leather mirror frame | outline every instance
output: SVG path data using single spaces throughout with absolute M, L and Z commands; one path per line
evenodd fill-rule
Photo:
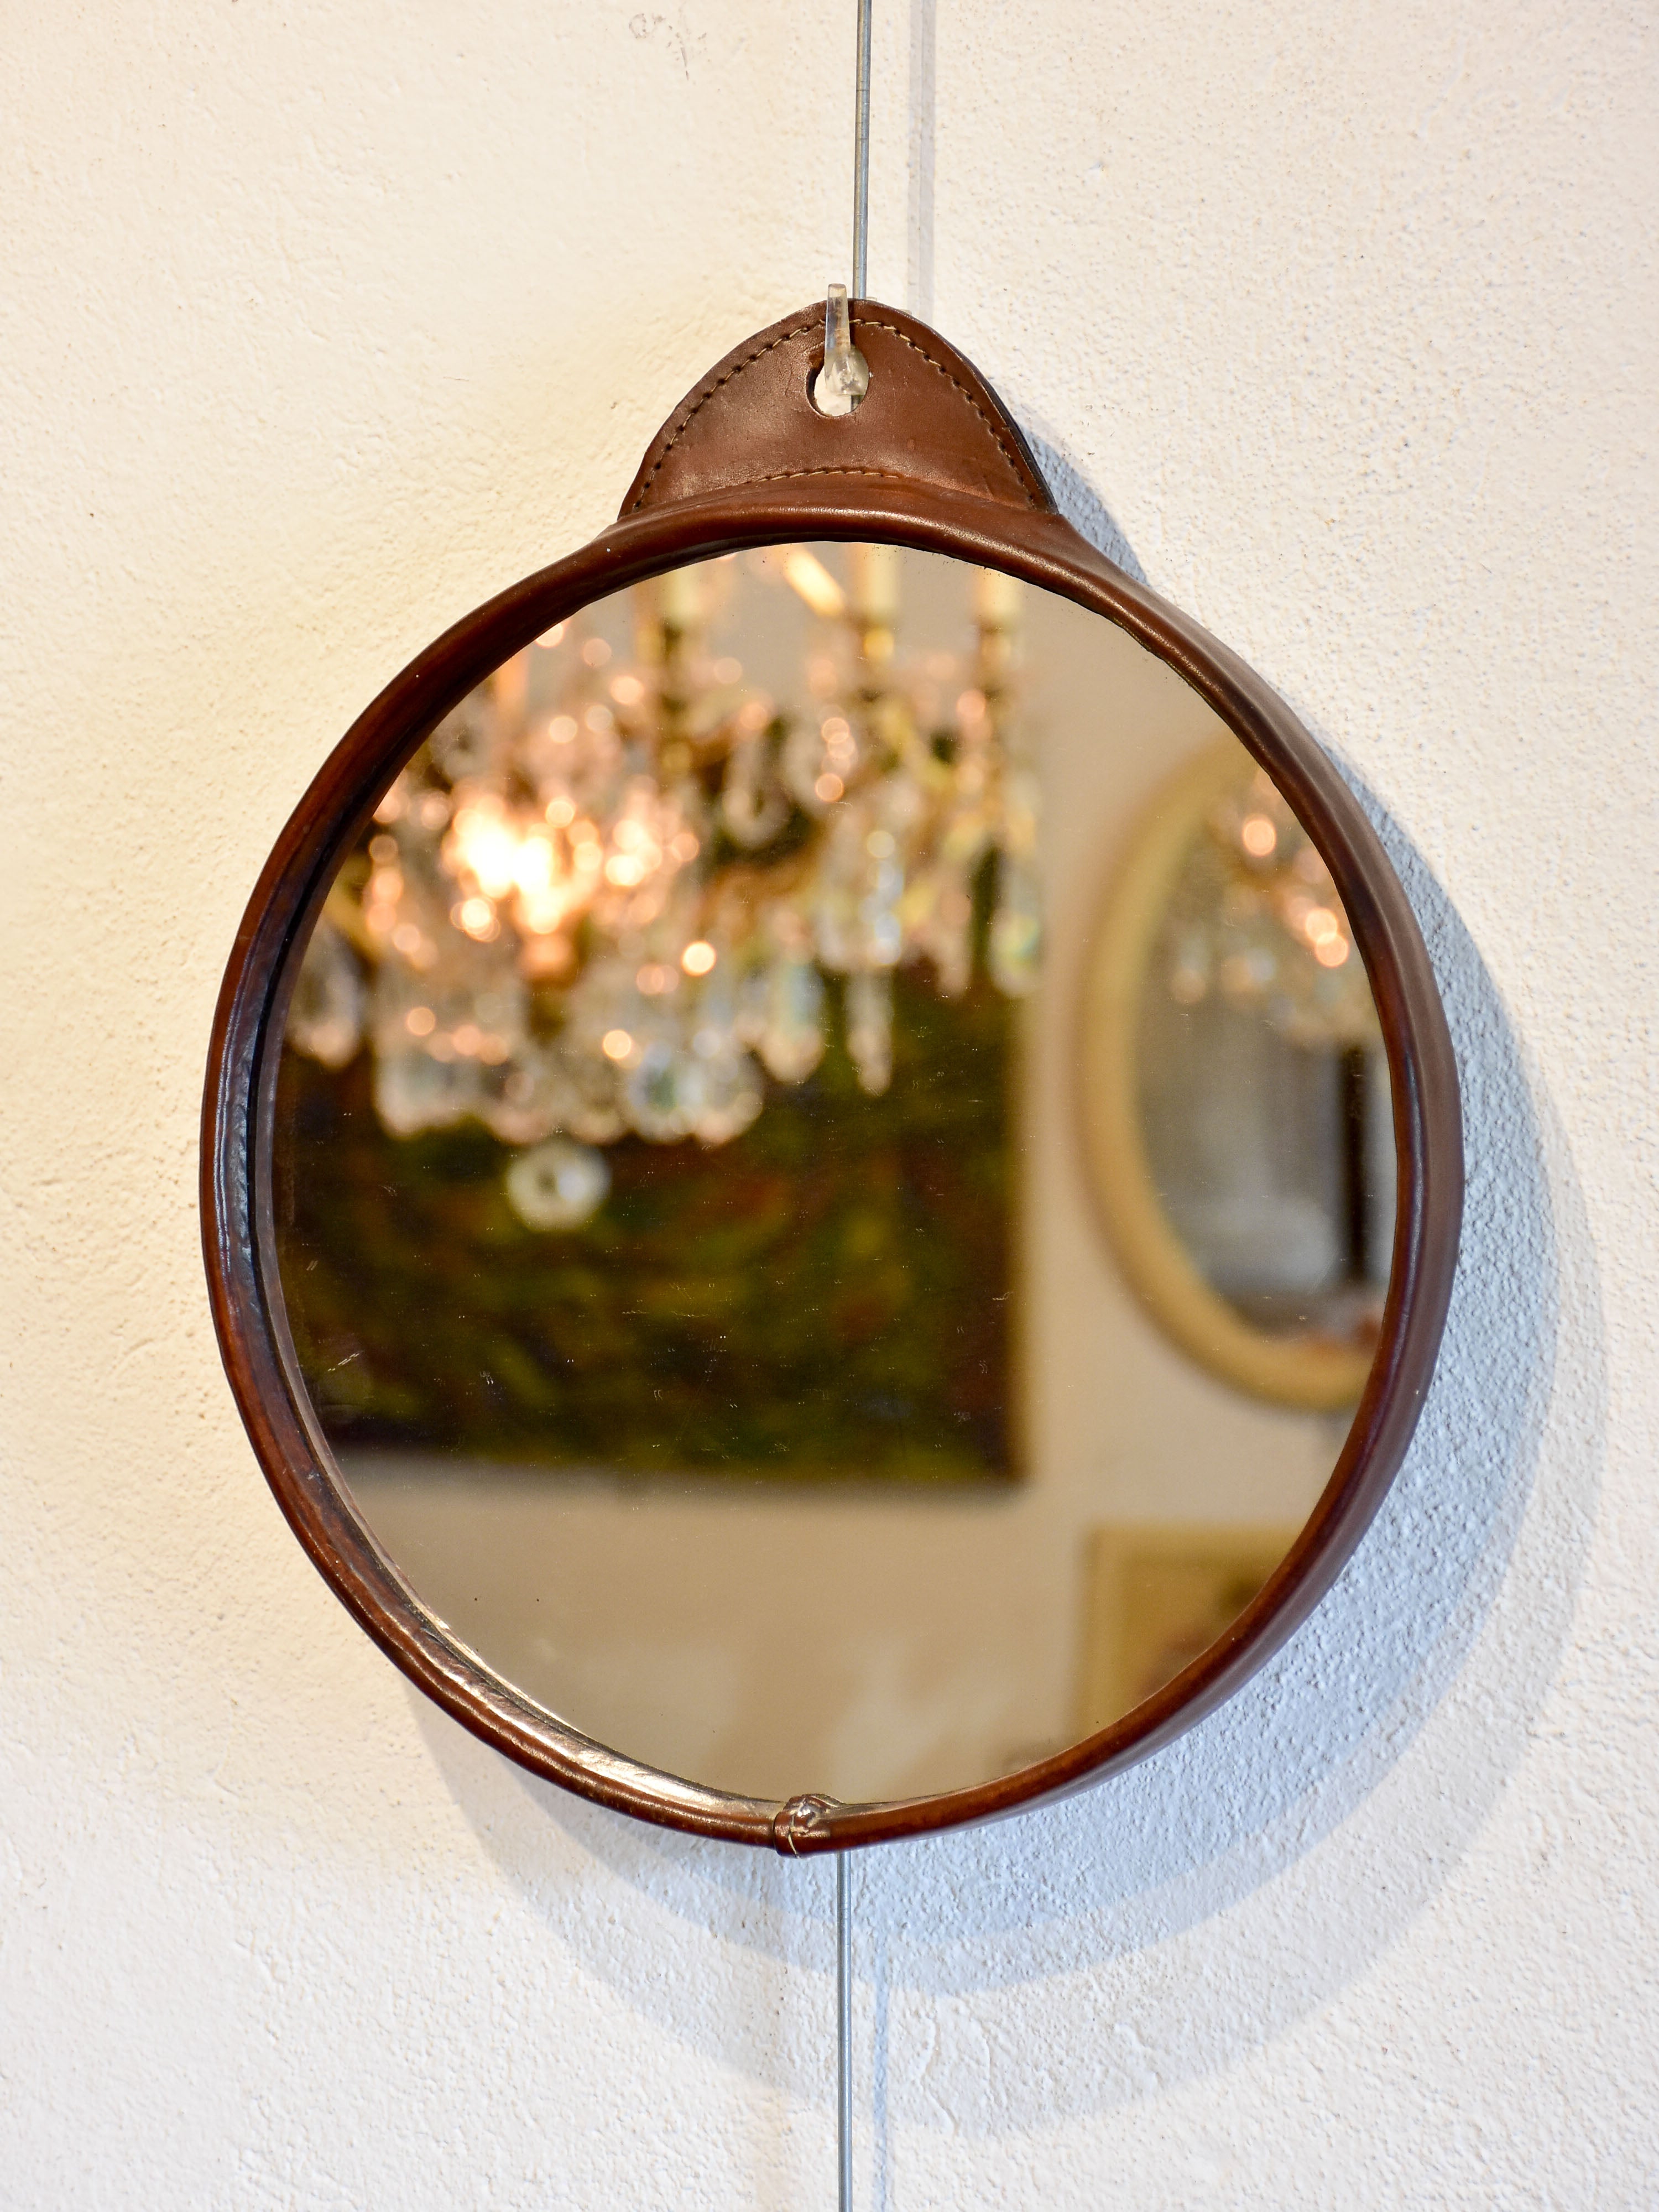
M 1066 1793 L 1147 1756 L 1238 1689 L 1311 1613 L 1354 1549 L 1405 1455 L 1433 1371 L 1455 1265 L 1463 1192 L 1461 1112 L 1453 1048 L 1424 943 L 1402 888 L 1351 790 L 1298 720 L 1238 658 L 1098 553 L 1059 514 L 1023 438 L 993 391 L 937 334 L 895 309 L 855 302 L 853 332 L 872 371 L 870 394 L 851 417 L 819 416 L 807 394 L 822 356 L 823 305 L 787 319 L 737 349 L 693 390 L 650 445 L 617 524 L 579 551 L 506 591 L 448 630 L 394 679 L 342 738 L 300 802 L 266 862 L 239 929 L 215 1014 L 204 1111 L 201 1198 L 207 1278 L 224 1364 L 256 1454 L 296 1535 L 349 1611 L 410 1680 L 474 1733 L 532 1771 L 618 1810 L 669 1826 L 799 1854 L 860 1845 L 1000 1816 Z M 271 1164 L 276 1073 L 298 957 L 337 867 L 396 771 L 448 711 L 501 662 L 587 603 L 679 564 L 769 543 L 880 539 L 1001 569 L 1111 621 L 1181 675 L 1271 775 L 1328 864 L 1370 981 L 1390 1069 L 1399 1182 L 1393 1266 L 1376 1353 L 1348 1436 L 1317 1505 L 1273 1576 L 1221 1638 L 1162 1689 L 1113 1725 L 1040 1762 L 977 1786 L 915 1800 L 845 1807 L 813 1796 L 780 1803 L 730 1795 L 656 1771 L 583 1736 L 515 1691 L 422 1607 L 356 1512 L 310 1406 L 289 1334 L 276 1266 Z

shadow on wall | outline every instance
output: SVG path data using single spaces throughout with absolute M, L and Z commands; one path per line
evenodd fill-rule
M 1148 580 L 1138 559 L 1116 520 L 1062 449 L 1047 439 L 1028 433 L 1027 441 L 1061 514 L 1080 534 L 1140 586 Z
M 1479 953 L 1424 864 L 1371 794 L 1360 789 L 1424 927 L 1451 1022 L 1463 1084 L 1469 1178 L 1462 1255 L 1437 1376 L 1407 1462 L 1361 1547 L 1311 1620 L 1236 1699 L 1141 1767 L 1054 1808 L 860 1857 L 854 1879 L 860 2106 L 874 2116 L 878 2204 L 888 2204 L 889 2130 L 937 2126 L 975 2132 L 1038 2127 L 1128 2102 L 1236 2063 L 1358 1978 L 1435 1896 L 1477 1834 L 1524 1750 L 1568 1630 L 1599 1488 L 1605 1392 L 1599 1293 L 1587 1220 L 1566 1141 L 1523 1055 Z M 797 1864 L 636 1825 L 533 1780 L 478 1744 L 411 1690 L 422 1729 L 458 1804 L 559 1946 L 660 2028 L 810 2106 L 833 2099 L 833 1871 L 827 1859 Z M 666 1969 L 664 1923 L 709 1934 L 704 1972 Z

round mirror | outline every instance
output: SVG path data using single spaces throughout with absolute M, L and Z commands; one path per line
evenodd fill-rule
M 1284 1562 L 1330 1482 L 1370 1366 L 1393 1247 L 1389 1076 L 1367 973 L 1321 854 L 1291 807 L 1193 684 L 1114 621 L 1000 570 L 884 543 L 799 543 L 693 561 L 593 600 L 497 665 L 371 793 L 296 951 L 271 1097 L 270 1215 L 293 1381 L 349 1505 L 434 1632 L 534 1715 L 636 1765 L 745 1800 L 901 1801 L 973 1790 L 1108 1729 L 1214 1647 Z

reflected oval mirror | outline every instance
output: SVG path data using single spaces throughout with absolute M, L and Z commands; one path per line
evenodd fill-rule
M 1266 772 L 1231 738 L 1180 761 L 1139 818 L 1121 857 L 1089 963 L 1081 1045 L 1086 1145 L 1097 1194 L 1125 1274 L 1173 1339 L 1219 1377 L 1275 1403 L 1334 1413 L 1358 1403 L 1376 1347 L 1392 1258 L 1397 1172 L 1387 1061 L 1372 993 L 1327 863 Z
M 531 1719 L 640 1767 L 742 1800 L 886 1802 L 982 1790 L 1118 1724 L 1224 1640 L 1296 1547 L 1338 1467 L 1376 1345 L 1394 1242 L 1390 1086 L 1381 1024 L 1352 926 L 1309 827 L 1194 684 L 1113 620 L 1002 570 L 890 544 L 817 541 L 753 547 L 685 562 L 593 599 L 500 662 L 367 797 L 285 969 L 287 1013 L 270 1072 L 270 1269 L 292 1386 L 323 1464 L 430 1632 Z

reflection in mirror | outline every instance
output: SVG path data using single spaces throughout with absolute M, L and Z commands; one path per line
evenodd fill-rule
M 1128 1277 L 1176 1340 L 1221 1376 L 1278 1402 L 1336 1411 L 1358 1399 L 1378 1336 L 1389 1273 L 1396 1176 L 1389 1079 L 1377 1015 L 1346 915 L 1323 860 L 1265 773 L 1229 738 L 1180 763 L 1133 829 L 1090 957 L 1083 1054 L 1085 1122 L 1097 1196 Z
M 1270 1333 L 1316 1332 L 1327 1339 L 1374 1343 L 1387 1283 L 1393 1192 L 1387 1074 L 1376 1009 L 1327 867 L 1262 770 L 1242 776 L 1230 760 L 1228 781 L 1184 856 L 1152 955 L 1164 988 L 1146 993 L 1137 1048 L 1142 1122 L 1161 1202 L 1206 1279 L 1243 1315 Z
M 295 983 L 279 1074 L 274 1169 L 281 1282 L 300 1367 L 322 1430 L 367 1524 L 422 1602 L 520 1692 L 623 1755 L 734 1794 L 866 1801 L 966 1787 L 1056 1750 L 1121 1716 L 1212 1643 L 1263 1583 L 1321 1493 L 1346 1431 L 1387 1265 L 1374 1018 L 1357 953 L 1321 964 L 1301 896 L 1342 919 L 1297 824 L 1202 700 L 1109 623 L 994 572 L 882 545 L 774 547 L 694 565 L 595 604 L 507 662 L 449 715 L 397 778 L 334 881 Z M 1310 1396 L 1262 1390 L 1171 1327 L 1127 1249 L 1103 1187 L 1102 1150 L 1121 1139 L 1167 1248 L 1238 1331 L 1305 1352 L 1308 1320 L 1358 1372 Z M 1113 862 L 1160 784 L 1200 763 L 1211 781 L 1140 914 L 1116 999 L 1099 1000 L 1094 929 Z M 1307 1021 L 1230 968 L 1245 891 L 1314 952 Z M 1124 1073 L 1113 1106 L 1075 1111 L 1083 1005 Z

